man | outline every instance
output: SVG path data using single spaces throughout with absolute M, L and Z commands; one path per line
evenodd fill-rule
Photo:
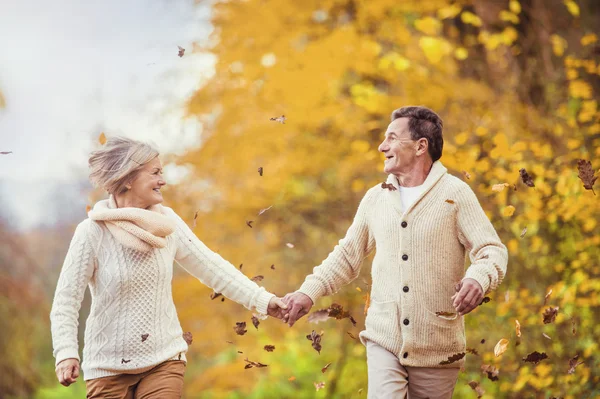
M 346 235 L 323 262 L 307 277 L 298 291 L 284 297 L 290 313 L 283 318 L 291 325 L 308 312 L 318 298 L 335 293 L 358 276 L 363 259 L 376 248 L 372 269 L 371 301 L 365 323 L 367 327 L 360 334 L 361 341 L 367 348 L 369 398 L 451 398 L 463 359 L 453 355 L 465 352 L 466 343 L 463 317 L 481 303 L 484 294 L 497 288 L 506 274 L 508 254 L 470 187 L 461 180 L 449 174 L 440 161 L 443 145 L 442 120 L 436 113 L 424 107 L 411 107 L 395 109 L 379 150 L 385 155 L 384 170 L 389 175 L 386 183 L 370 189 L 361 202 L 353 222 Z M 464 273 L 465 252 L 469 253 L 471 264 Z M 448 312 L 456 315 L 438 317 L 435 312 Z

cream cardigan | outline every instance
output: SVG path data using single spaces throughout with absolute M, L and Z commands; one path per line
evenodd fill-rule
M 402 365 L 420 367 L 461 367 L 465 359 L 446 365 L 439 365 L 451 356 L 465 351 L 466 343 L 463 318 L 448 320 L 437 317 L 435 311 L 455 312 L 451 298 L 455 291 L 455 285 L 464 278 L 472 278 L 479 281 L 485 293 L 497 288 L 506 274 L 508 254 L 470 187 L 459 179 L 449 174 L 444 166 L 437 160 L 424 182 L 425 192 L 407 209 L 403 209 L 398 192 L 376 186 L 370 189 L 361 202 L 354 220 L 346 235 L 323 262 L 308 276 L 298 291 L 307 294 L 314 302 L 322 296 L 333 294 L 358 276 L 363 259 L 371 252 L 376 249 L 371 271 L 372 278 L 371 299 L 364 330 L 360 335 L 363 344 L 371 340 L 397 355 Z M 386 181 L 398 188 L 398 180 L 391 174 Z M 467 251 L 472 262 L 465 273 L 465 255 Z
M 60 274 L 50 315 L 53 344 L 56 363 L 68 358 L 79 359 L 77 333 L 79 308 L 87 285 L 90 289 L 92 297 L 91 312 L 86 322 L 82 368 L 85 380 L 126 373 L 141 373 L 169 359 L 184 359 L 187 348 L 172 297 L 171 284 L 174 260 L 203 283 L 249 309 L 255 309 L 259 313 L 266 314 L 269 301 L 274 296 L 249 279 L 236 268 L 204 245 L 174 211 L 167 207 L 159 206 L 160 211 L 174 223 L 175 231 L 166 237 L 166 247 L 142 251 L 125 246 L 112 235 L 104 223 L 86 219 L 77 226 Z

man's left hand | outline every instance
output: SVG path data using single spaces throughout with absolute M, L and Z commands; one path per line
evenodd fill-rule
M 452 297 L 454 306 L 459 316 L 462 316 L 470 312 L 480 304 L 483 299 L 483 294 L 484 294 L 482 286 L 474 279 L 470 278 L 465 278 L 457 285 L 457 292 Z

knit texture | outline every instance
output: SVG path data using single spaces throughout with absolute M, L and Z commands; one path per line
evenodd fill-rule
M 506 274 L 508 254 L 470 187 L 459 179 L 449 174 L 444 166 L 437 160 L 424 182 L 425 190 L 418 199 L 404 210 L 398 192 L 377 186 L 370 189 L 361 202 L 354 220 L 346 235 L 323 262 L 312 271 L 298 291 L 306 294 L 315 302 L 320 297 L 333 294 L 358 276 L 363 259 L 376 248 L 371 271 L 372 278 L 371 299 L 364 330 L 359 335 L 364 345 L 369 339 L 396 355 L 403 366 L 424 367 L 461 367 L 465 359 L 446 365 L 439 365 L 451 356 L 466 350 L 466 342 L 463 317 L 447 320 L 437 317 L 435 311 L 455 312 L 451 298 L 455 291 L 455 285 L 464 278 L 472 278 L 479 282 L 486 293 L 498 287 Z M 398 180 L 391 174 L 386 181 L 398 188 Z M 465 273 L 465 255 L 467 251 L 471 262 Z
M 112 235 L 105 223 L 86 219 L 77 226 L 60 274 L 50 315 L 53 344 L 56 363 L 68 358 L 80 359 L 77 333 L 79 309 L 87 285 L 90 289 L 92 300 L 91 309 L 85 328 L 82 368 L 85 380 L 126 373 L 141 373 L 167 360 L 180 358 L 185 361 L 186 344 L 173 301 L 171 287 L 174 261 L 206 285 L 228 298 L 262 314 L 266 314 L 269 301 L 274 296 L 241 273 L 237 268 L 206 247 L 175 212 L 167 207 L 160 206 L 160 211 L 173 224 L 175 231 L 166 237 L 166 246 L 148 251 L 141 251 L 125 246 Z M 140 225 L 152 223 L 139 212 Z

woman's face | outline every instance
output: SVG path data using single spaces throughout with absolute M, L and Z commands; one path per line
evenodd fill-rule
M 144 208 L 148 208 L 164 201 L 160 190 L 166 183 L 162 176 L 162 165 L 160 159 L 157 157 L 151 161 L 144 165 L 132 183 L 129 193 L 134 203 L 139 204 L 140 207 Z

